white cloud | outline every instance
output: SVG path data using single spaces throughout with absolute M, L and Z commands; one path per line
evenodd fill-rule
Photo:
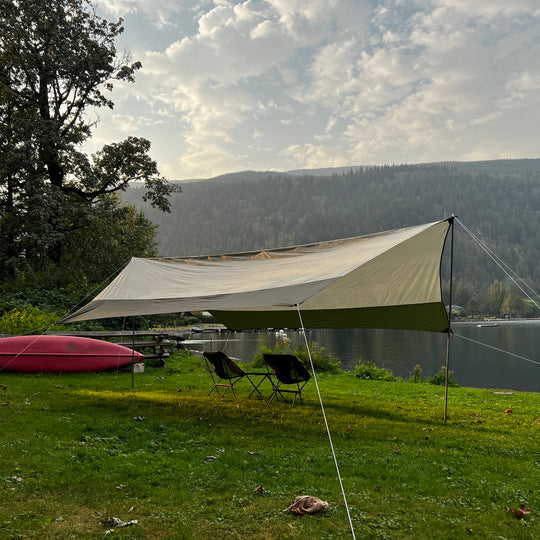
M 526 14 L 532 14 L 539 9 L 538 4 L 535 0 L 513 0 L 511 3 L 504 0 L 476 0 L 472 2 L 469 0 L 433 0 L 432 4 L 441 8 L 455 11 L 463 14 L 468 18 L 492 19 L 498 17 L 508 18 L 517 15 Z
M 137 14 L 142 16 L 153 24 L 159 27 L 167 26 L 171 17 L 180 11 L 179 3 L 175 0 L 98 0 L 98 7 L 117 18 L 132 14 Z
M 154 155 L 170 178 L 217 175 L 231 170 L 317 167 L 355 164 L 413 162 L 448 159 L 537 156 L 538 140 L 540 69 L 540 10 L 536 0 L 495 1 L 491 0 L 312 0 L 158 0 L 105 0 L 100 7 L 140 22 L 134 35 L 127 24 L 124 39 L 144 65 L 134 85 L 121 85 L 112 98 L 118 103 L 113 115 L 104 113 L 98 140 L 129 133 L 153 139 Z M 152 32 L 157 32 L 154 47 L 139 49 L 151 41 Z M 148 35 L 140 34 L 146 19 Z
M 98 6 L 101 10 L 105 11 L 116 17 L 124 16 L 129 13 L 133 13 L 137 12 L 137 0 L 99 0 Z
M 321 145 L 307 144 L 303 145 L 292 145 L 282 151 L 282 154 L 290 159 L 289 164 L 289 169 L 298 168 L 298 164 L 302 164 L 301 168 L 320 168 L 346 166 L 350 164 L 350 156 L 339 149 L 339 148 Z
M 198 178 L 208 176 L 203 172 L 212 171 L 211 176 L 244 170 L 245 157 L 227 151 L 222 145 L 209 143 L 206 140 L 204 145 L 191 145 L 178 161 L 176 165 L 176 170 L 182 170 L 182 178 Z M 171 178 L 177 178 L 175 175 Z M 205 164 L 203 168 L 201 164 Z
M 515 73 L 511 76 L 506 85 L 507 93 L 507 98 L 503 103 L 505 107 L 514 104 L 518 106 L 526 102 L 528 98 L 533 98 L 536 102 L 538 99 L 538 91 L 540 88 L 540 70 L 534 72 L 528 71 Z

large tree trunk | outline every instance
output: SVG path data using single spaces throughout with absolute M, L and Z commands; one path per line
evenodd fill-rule
M 64 176 L 63 168 L 60 163 L 59 154 L 53 136 L 56 131 L 54 124 L 54 119 L 51 119 L 48 90 L 49 77 L 46 65 L 44 65 L 39 77 L 39 106 L 40 116 L 43 121 L 43 127 L 40 134 L 40 157 L 47 169 L 49 179 L 52 185 L 62 188 Z

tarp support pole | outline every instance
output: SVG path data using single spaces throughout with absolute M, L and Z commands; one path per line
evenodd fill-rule
M 449 370 L 450 349 L 451 337 L 452 301 L 453 275 L 453 264 L 454 242 L 454 225 L 455 217 L 453 214 L 450 219 L 451 229 L 450 261 L 450 273 L 449 296 L 448 324 L 447 343 L 446 353 L 445 376 L 445 386 L 444 409 L 444 424 L 447 420 L 448 398 Z
M 132 317 L 132 362 L 131 366 L 132 378 L 131 384 L 132 390 L 134 387 L 134 376 L 135 370 L 134 366 L 135 352 L 135 319 L 136 318 Z
M 345 492 L 342 481 L 338 463 L 333 444 L 331 435 L 324 408 L 313 363 L 310 349 L 300 310 L 299 304 L 296 304 L 298 313 L 301 331 L 303 335 L 314 380 L 327 433 L 334 461 L 339 482 L 341 489 L 353 539 L 356 540 L 355 533 L 349 509 Z
M 445 385 L 444 408 L 444 423 L 448 422 L 447 421 L 448 397 L 449 368 L 450 344 L 450 331 L 448 331 L 447 340 L 446 354 L 445 375 Z

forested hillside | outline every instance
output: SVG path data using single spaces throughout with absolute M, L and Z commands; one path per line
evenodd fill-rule
M 143 207 L 147 218 L 159 226 L 159 253 L 164 256 L 182 256 L 264 249 L 365 234 L 438 220 L 454 214 L 522 277 L 529 279 L 537 290 L 540 283 L 539 253 L 540 249 L 540 160 L 504 160 L 469 163 L 449 163 L 341 169 L 333 169 L 330 174 L 324 174 L 324 170 L 292 172 L 288 174 L 247 172 L 182 184 L 182 192 L 171 199 L 171 215 L 160 214 L 141 202 L 142 193 L 134 187 L 126 195 L 126 199 Z M 455 276 L 464 279 L 468 287 L 475 288 L 505 277 L 458 224 L 456 228 Z

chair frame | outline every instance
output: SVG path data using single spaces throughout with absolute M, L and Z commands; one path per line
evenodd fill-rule
M 270 404 L 274 398 L 279 399 L 279 395 L 285 400 L 284 393 L 294 394 L 292 404 L 293 408 L 297 395 L 302 403 L 302 390 L 311 377 L 308 371 L 301 363 L 296 356 L 289 354 L 264 354 L 263 356 L 268 372 L 268 376 L 272 384 L 273 393 L 267 402 Z M 296 388 L 284 388 L 283 385 L 296 385 Z
M 256 392 L 261 399 L 265 399 L 259 389 L 264 379 L 268 377 L 268 373 L 260 372 L 246 372 L 222 351 L 204 351 L 203 355 L 208 370 L 212 379 L 213 386 L 208 395 L 215 391 L 222 397 L 226 395 L 230 389 L 236 398 L 234 386 L 245 377 L 250 382 L 253 388 L 249 396 L 250 397 Z M 255 376 L 263 376 L 256 385 L 252 377 Z M 222 394 L 220 389 L 225 389 Z

